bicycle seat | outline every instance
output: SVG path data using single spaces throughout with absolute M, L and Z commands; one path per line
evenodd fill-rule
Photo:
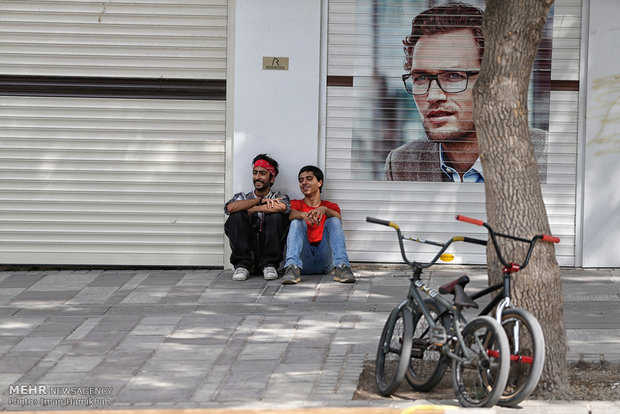
M 477 309 L 479 307 L 477 303 L 470 297 L 465 293 L 464 288 L 469 282 L 470 280 L 467 275 L 464 275 L 451 282 L 449 282 L 439 287 L 439 293 L 444 294 L 452 294 L 454 297 L 454 301 L 455 305 L 465 307 L 469 307 Z

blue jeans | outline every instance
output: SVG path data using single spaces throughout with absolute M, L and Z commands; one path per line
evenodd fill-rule
M 344 265 L 351 267 L 346 250 L 345 239 L 341 221 L 335 217 L 330 217 L 325 220 L 323 235 L 321 242 L 316 246 L 311 245 L 308 240 L 307 233 L 307 223 L 303 220 L 292 220 L 290 224 L 287 242 L 286 266 L 295 265 L 302 269 L 302 274 L 322 274 L 330 272 L 334 267 Z

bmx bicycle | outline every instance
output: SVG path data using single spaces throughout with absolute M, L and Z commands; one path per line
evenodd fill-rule
M 482 221 L 459 215 L 457 220 L 483 226 L 487 229 L 499 259 L 503 266 L 503 281 L 481 290 L 469 296 L 463 291 L 469 280 L 468 276 L 463 276 L 440 287 L 438 293 L 454 295 L 453 305 L 448 306 L 436 297 L 423 301 L 429 313 L 414 312 L 410 359 L 404 375 L 413 389 L 420 391 L 429 391 L 439 383 L 446 371 L 450 357 L 443 347 L 435 342 L 433 337 L 441 326 L 449 333 L 453 333 L 458 328 L 454 326 L 455 314 L 450 308 L 478 308 L 475 299 L 497 292 L 488 305 L 477 316 L 487 315 L 496 309 L 495 317 L 504 329 L 509 343 L 510 357 L 510 367 L 506 386 L 496 403 L 505 406 L 514 406 L 529 396 L 536 386 L 540 377 L 544 363 L 544 337 L 539 323 L 530 313 L 523 309 L 514 307 L 511 302 L 511 275 L 526 267 L 537 241 L 541 240 L 555 243 L 560 242 L 558 238 L 547 235 L 536 235 L 531 240 L 495 232 L 490 225 Z M 403 236 L 396 224 L 390 222 L 369 217 L 367 221 L 389 226 L 396 229 L 403 259 L 413 267 L 412 285 L 418 283 L 423 269 L 435 263 L 451 243 L 458 241 L 486 245 L 488 241 L 468 237 L 456 236 L 444 243 L 440 243 L 413 237 Z M 431 262 L 423 265 L 407 260 L 402 240 L 409 240 L 441 247 L 440 251 Z M 507 238 L 530 244 L 522 264 L 508 263 L 502 255 L 497 242 L 498 237 Z M 385 386 L 385 377 L 381 379 L 377 370 L 377 387 L 381 393 L 383 388 L 390 393 L 394 391 Z M 453 378 L 453 384 L 458 399 L 457 385 Z M 379 361 L 381 350 L 379 350 L 377 360 Z M 490 356 L 495 351 L 489 351 Z
M 444 244 L 424 241 L 441 247 L 433 259 L 428 263 L 412 262 L 406 257 L 401 230 L 395 223 L 367 216 L 367 221 L 392 227 L 397 231 L 402 257 L 414 270 L 406 299 L 392 310 L 383 328 L 379 343 L 376 361 L 375 378 L 378 391 L 383 395 L 390 395 L 398 388 L 409 370 L 412 353 L 423 349 L 413 344 L 419 340 L 413 332 L 423 318 L 427 324 L 425 339 L 442 355 L 436 366 L 439 371 L 449 358 L 452 363 L 452 382 L 456 397 L 463 407 L 490 407 L 499 401 L 508 379 L 509 367 L 509 347 L 506 335 L 500 324 L 494 319 L 488 316 L 477 316 L 468 322 L 461 311 L 476 304 L 462 295 L 456 295 L 453 304 L 434 290 L 426 286 L 421 279 L 422 270 L 434 264 L 445 252 L 453 240 Z M 420 292 L 424 292 L 429 298 L 424 300 Z M 423 355 L 413 355 L 413 358 L 419 358 Z

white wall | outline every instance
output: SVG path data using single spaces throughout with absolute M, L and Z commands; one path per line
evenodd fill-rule
M 233 193 L 252 189 L 251 160 L 259 153 L 267 153 L 280 163 L 280 174 L 276 180 L 275 189 L 286 191 L 293 198 L 301 198 L 297 183 L 297 173 L 300 167 L 307 164 L 317 164 L 319 139 L 318 132 L 319 120 L 321 0 L 236 0 L 234 85 Z M 262 70 L 262 56 L 289 57 L 289 70 Z
M 583 267 L 620 267 L 620 68 L 620 43 L 617 38 L 620 31 L 620 3 L 616 0 L 591 0 L 590 9 L 587 81 L 587 99 L 584 180 Z

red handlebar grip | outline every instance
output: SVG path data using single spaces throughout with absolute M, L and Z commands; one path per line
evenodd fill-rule
M 460 215 L 456 215 L 456 220 L 466 222 L 472 224 L 479 225 L 477 226 L 481 226 L 485 223 L 482 220 L 476 219 L 471 218 L 466 216 Z
M 554 243 L 559 243 L 560 241 L 561 240 L 557 237 L 552 236 L 545 234 L 543 234 L 542 240 L 547 242 Z

